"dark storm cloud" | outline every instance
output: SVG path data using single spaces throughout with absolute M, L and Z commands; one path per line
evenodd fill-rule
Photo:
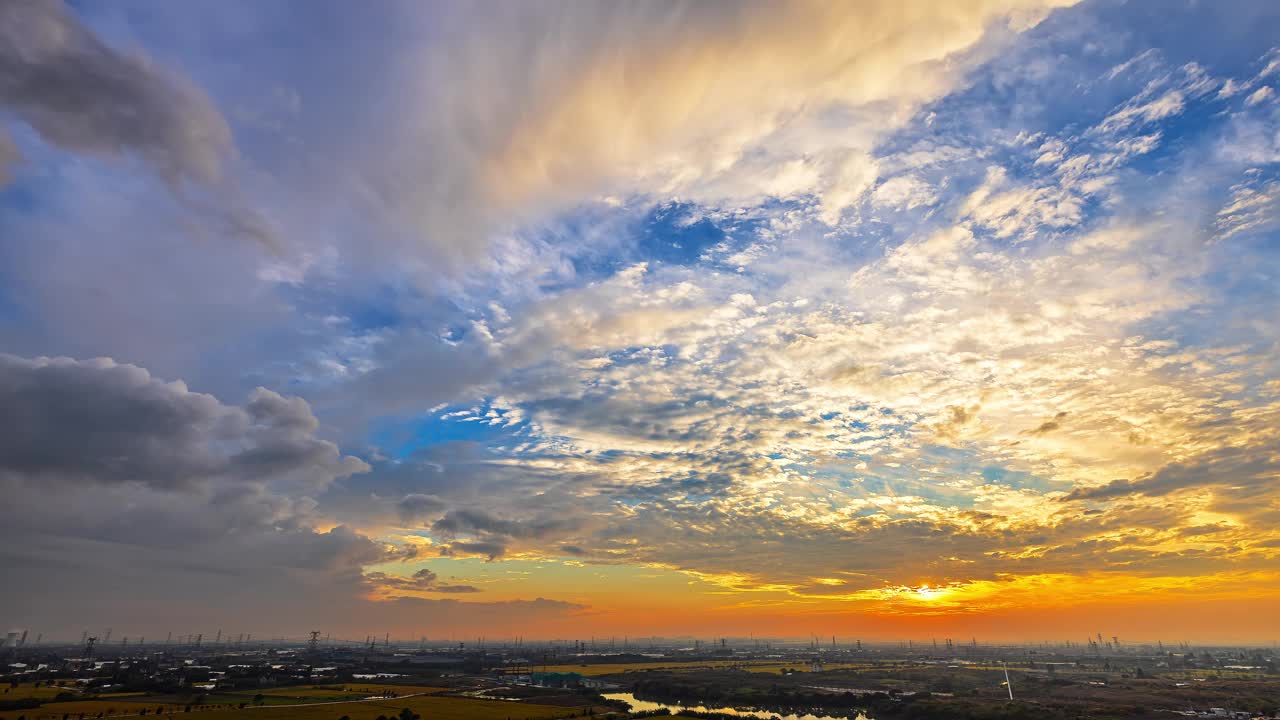
M 0 358 L 0 489 L 7 501 L 0 510 L 0 542 L 5 554 L 32 559 L 22 584 L 27 587 L 56 582 L 45 567 L 71 571 L 87 586 L 114 588 L 136 583 L 175 602 L 200 605 L 220 583 L 232 583 L 269 604 L 274 588 L 290 578 L 338 593 L 355 591 L 363 565 L 389 560 L 388 547 L 342 525 L 321 533 L 314 529 L 313 502 L 303 492 L 328 486 L 335 478 L 365 469 L 357 459 L 341 456 L 336 446 L 313 436 L 317 424 L 305 402 L 258 389 L 244 407 L 224 405 L 215 397 L 189 391 L 184 384 L 161 382 L 139 367 L 100 360 Z M 97 593 L 93 602 L 105 610 L 127 614 L 130 592 Z M 32 612 L 30 594 L 0 595 L 0 607 L 15 613 Z M 83 601 L 72 594 L 53 603 L 69 613 Z
M 8 430 L 0 436 L 0 472 L 35 480 L 94 484 L 135 483 L 163 489 L 190 488 L 208 478 L 219 477 L 238 482 L 264 482 L 289 478 L 320 488 L 336 477 L 365 469 L 357 459 L 341 457 L 335 444 L 313 437 L 317 424 L 304 400 L 287 398 L 261 388 L 254 392 L 245 408 L 226 406 L 210 395 L 190 392 L 182 383 L 163 383 L 141 368 L 104 360 L 28 359 L 0 355 L 0 425 Z

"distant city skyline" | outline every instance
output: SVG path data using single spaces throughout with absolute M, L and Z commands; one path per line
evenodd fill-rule
M 1271 644 L 1280 638 L 1280 3 L 1265 2 L 1006 0 L 807 2 L 209 2 L 34 2 L 0 3 L 0 625 L 73 641 L 84 629 L 157 639 L 170 632 L 419 637 L 747 636 L 1056 642 L 1103 634 L 1138 641 Z

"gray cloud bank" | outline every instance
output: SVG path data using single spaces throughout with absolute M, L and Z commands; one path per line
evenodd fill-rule
M 398 558 L 393 548 L 342 525 L 323 530 L 312 497 L 342 478 L 365 471 L 368 466 L 316 436 L 317 422 L 306 402 L 259 388 L 243 405 L 228 405 L 211 396 L 192 392 L 183 383 L 158 381 L 143 369 L 106 360 L 30 359 L 0 354 L 0 495 L 0 563 L 7 571 L 0 589 L 0 614 L 26 624 L 52 623 L 70 633 L 72 623 L 127 623 L 136 627 L 232 620 L 264 629 L 268 623 L 329 622 L 371 609 L 366 594 L 372 584 L 403 590 L 467 593 L 475 588 L 440 582 L 430 570 L 408 578 L 364 574 L 364 567 Z M 552 601 L 450 604 L 452 614 L 503 621 L 508 615 L 569 612 L 574 608 Z M 432 627 L 427 600 L 386 604 L 388 625 Z

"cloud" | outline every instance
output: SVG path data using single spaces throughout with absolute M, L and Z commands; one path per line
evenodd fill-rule
M 313 437 L 318 424 L 305 401 L 258 388 L 243 408 L 225 406 L 211 396 L 191 392 L 181 383 L 163 383 L 141 368 L 108 360 L 28 359 L 5 355 L 0 356 L 0 418 L 10 430 L 0 441 L 0 471 L 28 482 L 114 484 L 134 483 L 162 490 L 187 489 L 212 481 L 269 484 L 293 479 L 299 486 L 322 489 L 334 479 L 367 469 L 362 461 L 342 456 L 334 444 Z
M 0 189 L 8 184 L 12 178 L 13 170 L 22 160 L 22 155 L 9 133 L 0 127 Z
M 161 382 L 140 368 L 107 360 L 29 359 L 0 355 L 0 419 L 9 430 L 0 443 L 0 490 L 7 499 L 0 511 L 0 556 L 12 581 L 0 588 L 0 609 L 9 617 L 63 628 L 70 621 L 153 627 L 162 622 L 179 627 L 216 618 L 265 631 L 271 625 L 332 623 L 372 610 L 367 593 L 373 589 L 380 613 L 399 628 L 444 627 L 415 617 L 425 606 L 401 603 L 414 593 L 468 594 L 480 591 L 473 585 L 443 581 L 427 567 L 407 577 L 367 568 L 411 560 L 413 555 L 343 524 L 334 525 L 321 516 L 312 496 L 369 467 L 314 436 L 319 426 L 306 401 L 259 389 L 241 406 L 225 405 L 212 396 L 190 391 L 182 382 Z M 492 623 L 578 611 L 582 606 L 542 599 L 445 605 L 451 616 L 483 618 Z M 64 593 L 48 598 L 16 588 L 55 584 L 70 573 L 94 593 Z M 453 551 L 501 556 L 503 548 L 459 541 Z M 429 495 L 408 496 L 406 507 L 419 510 L 431 504 Z
M 223 196 L 214 201 L 224 206 L 217 211 L 228 231 L 270 244 L 274 242 L 267 222 L 253 211 L 234 205 L 234 200 L 224 189 L 224 163 L 236 153 L 230 128 L 207 95 L 189 80 L 160 66 L 140 52 L 124 53 L 105 44 L 59 0 L 37 0 L 29 2 L 6 3 L 0 14 L 0 105 L 31 126 L 45 141 L 73 152 L 111 158 L 132 153 L 145 161 L 196 208 L 203 202 L 182 187 L 188 183 Z
M 1280 185 L 1274 181 L 1260 182 L 1256 173 L 1249 173 L 1245 180 L 1233 186 L 1226 204 L 1217 212 L 1214 225 L 1218 232 L 1217 239 L 1224 240 L 1241 233 L 1255 232 L 1274 227 L 1277 221 L 1277 208 L 1280 208 Z
M 223 159 L 233 148 L 230 130 L 207 96 L 186 80 L 173 75 L 141 55 L 120 53 L 101 42 L 58 0 L 8 3 L 0 17 L 0 101 L 35 128 L 46 140 L 74 151 L 110 156 L 125 152 L 138 152 L 172 183 L 185 179 L 212 185 L 220 179 Z
M 511 521 L 498 518 L 486 512 L 478 510 L 451 510 L 432 525 L 434 531 L 447 535 L 483 533 L 519 537 L 541 538 L 576 528 L 580 525 L 576 518 L 568 517 L 546 517 L 530 521 Z
M 435 572 L 423 567 L 407 577 L 398 575 L 392 575 L 382 572 L 369 572 L 365 574 L 365 581 L 374 587 L 378 593 L 419 593 L 423 592 L 444 593 L 471 593 L 480 592 L 479 588 L 470 585 L 448 584 L 441 583 Z M 404 595 L 395 594 L 390 597 L 400 597 Z
M 413 493 L 403 497 L 397 504 L 397 508 L 402 518 L 408 521 L 418 520 L 439 512 L 445 508 L 445 502 L 438 497 L 419 493 Z
M 441 554 L 446 557 L 469 556 L 477 556 L 484 557 L 491 561 L 501 558 L 507 554 L 508 549 L 506 541 L 500 540 L 480 540 L 476 541 L 452 541 L 441 546 Z
M 1075 489 L 1065 500 L 1105 500 L 1130 495 L 1157 497 L 1185 490 L 1212 488 L 1225 489 L 1238 493 L 1249 489 L 1262 490 L 1272 487 L 1280 477 L 1280 458 L 1263 448 L 1231 447 L 1212 450 L 1203 456 L 1183 462 L 1170 463 L 1154 472 L 1132 480 L 1116 480 L 1098 487 Z
M 609 193 L 678 196 L 713 204 L 740 204 L 812 194 L 820 200 L 822 218 L 831 225 L 871 186 L 877 172 L 867 153 L 886 127 L 904 123 L 918 106 L 954 88 L 978 59 L 969 57 L 990 29 L 1007 34 L 1025 31 L 1061 2 L 1034 0 L 966 0 L 943 9 L 930 2 L 872 2 L 851 6 L 799 3 L 782 8 L 770 3 L 670 3 L 658 6 L 526 7 L 495 13 L 459 8 L 419 21 L 440 28 L 439 34 L 406 69 L 402 87 L 409 87 L 396 154 L 373 171 L 375 193 L 428 243 L 440 263 L 474 262 L 492 247 L 484 238 L 512 221 Z M 835 131 L 831 116 L 844 120 Z
M 1166 75 L 1150 81 L 1140 93 L 1118 108 L 1099 123 L 1097 132 L 1115 132 L 1156 122 L 1183 113 L 1189 100 L 1203 97 L 1219 86 L 1219 82 L 1208 76 L 1203 67 L 1190 63 Z
M 1248 96 L 1245 102 L 1246 106 L 1250 107 L 1261 104 L 1265 102 L 1275 95 L 1274 90 L 1269 86 L 1264 86 L 1255 91 Z
M 452 467 L 421 481 L 450 508 L 432 526 L 446 554 L 489 558 L 562 557 L 673 568 L 736 592 L 767 592 L 866 601 L 865 591 L 929 579 L 1002 583 L 1041 572 L 1070 573 L 1083 562 L 1104 572 L 1182 577 L 1214 567 L 1247 568 L 1267 556 L 1240 543 L 1268 532 L 1265 483 L 1205 485 L 1194 497 L 1141 502 L 1127 486 L 1112 487 L 1105 508 L 1075 503 L 1103 478 L 1143 477 L 1196 449 L 1226 443 L 1247 444 L 1252 453 L 1274 441 L 1269 397 L 1258 384 L 1270 372 L 1258 347 L 1170 340 L 1167 323 L 1193 308 L 1225 302 L 1197 281 L 1212 265 L 1200 216 L 1214 199 L 1203 197 L 1155 215 L 1124 210 L 1190 194 L 1205 181 L 1194 150 L 1159 181 L 1125 182 L 1135 158 L 1161 151 L 1162 127 L 1096 130 L 1115 109 L 1109 102 L 1088 130 L 993 140 L 963 153 L 939 153 L 924 164 L 919 146 L 876 158 L 886 168 L 937 166 L 951 190 L 929 217 L 895 229 L 882 247 L 849 249 L 850 237 L 827 231 L 821 218 L 785 207 L 737 242 L 757 248 L 759 263 L 749 271 L 714 272 L 706 266 L 633 265 L 587 287 L 559 290 L 525 307 L 509 304 L 484 327 L 505 363 L 492 400 L 449 412 L 450 421 L 514 428 L 485 461 L 486 502 L 480 506 Z M 1203 513 L 1229 514 L 1233 529 L 1176 552 L 1167 547 L 1184 527 L 1203 524 Z M 532 532 L 555 509 L 587 512 L 593 520 Z M 847 574 L 842 584 L 813 589 L 811 578 Z M 1240 165 L 1208 166 L 1214 177 L 1237 177 Z M 1211 102 L 1208 92 L 1187 92 L 1187 105 Z
M 313 500 L 304 493 L 322 490 L 336 479 L 367 469 L 361 461 L 342 456 L 334 444 L 314 437 L 316 422 L 305 402 L 259 389 L 244 406 L 229 406 L 208 395 L 191 392 L 182 383 L 157 381 L 141 368 L 104 359 L 88 361 L 0 356 L 0 413 L 8 430 L 0 444 L 0 487 L 8 500 L 0 511 L 6 568 L 32 582 L 54 582 L 54 574 L 70 572 L 97 588 L 97 612 L 134 616 L 139 586 L 197 612 L 223 583 L 247 585 L 243 602 L 257 601 L 274 608 L 282 583 L 321 586 L 338 594 L 356 584 L 360 567 L 387 558 L 386 546 L 343 526 L 317 531 Z M 30 594 L 3 593 L 0 604 L 8 614 L 73 616 L 87 612 L 81 600 L 69 594 L 36 607 Z

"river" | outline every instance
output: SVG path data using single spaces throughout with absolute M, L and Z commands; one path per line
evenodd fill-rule
M 780 720 L 850 720 L 844 716 L 833 716 L 806 714 L 801 715 L 780 713 L 757 709 L 695 705 L 689 706 L 667 704 L 636 699 L 632 693 L 604 693 L 604 697 L 611 700 L 622 700 L 630 705 L 633 712 L 658 710 L 664 708 L 668 709 L 673 715 L 682 710 L 716 713 L 765 720 L 772 718 L 780 718 Z M 864 714 L 860 713 L 852 716 L 852 720 L 871 720 Z

